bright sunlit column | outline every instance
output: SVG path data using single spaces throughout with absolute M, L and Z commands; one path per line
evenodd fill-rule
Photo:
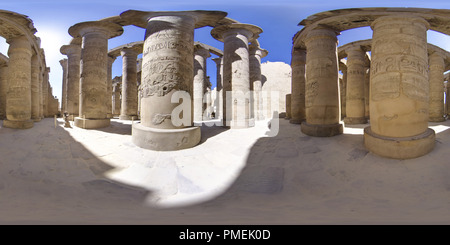
M 63 59 L 59 61 L 62 67 L 63 74 L 62 79 L 62 90 L 61 105 L 61 109 L 62 113 L 65 113 L 67 109 L 67 66 L 68 62 L 67 59 Z
M 112 107 L 107 108 L 107 101 L 111 99 L 111 94 L 108 95 L 108 76 L 107 72 L 108 64 L 108 39 L 123 34 L 123 29 L 120 25 L 110 22 L 92 21 L 79 23 L 69 28 L 69 34 L 74 37 L 82 37 L 81 63 L 80 94 L 80 100 L 79 117 L 75 118 L 74 124 L 78 127 L 85 128 L 100 128 L 110 126 L 110 120 L 108 117 L 108 112 Z
M 215 58 L 211 59 L 216 63 L 216 92 L 215 109 L 216 107 L 215 118 L 218 119 L 222 119 L 223 117 L 222 113 L 223 109 L 223 99 L 222 88 L 223 68 L 223 59 L 224 58 L 220 57 L 219 58 Z
M 268 55 L 268 51 L 259 47 L 259 46 L 255 44 L 249 45 L 250 73 L 250 82 L 251 92 L 253 96 L 252 106 L 251 111 L 251 118 L 255 118 L 255 120 L 263 120 L 264 118 L 262 98 L 262 84 L 261 63 L 261 59 Z
M 204 97 L 206 93 L 206 86 L 207 68 L 206 66 L 207 62 L 207 58 L 211 56 L 211 55 L 208 49 L 204 48 L 201 44 L 194 45 L 194 68 L 193 91 L 193 113 L 194 117 L 193 120 L 199 122 L 199 121 L 208 120 L 203 115 L 206 108 L 206 103 L 205 105 Z
M 429 94 L 429 122 L 441 122 L 445 120 L 444 115 L 444 88 L 443 84 L 445 67 L 444 58 L 439 52 L 434 52 L 429 55 L 429 85 L 430 89 Z
M 307 135 L 321 137 L 329 137 L 343 133 L 343 126 L 340 120 L 341 117 L 339 91 L 337 46 L 338 42 L 337 38 L 338 32 L 332 29 L 325 27 L 318 27 L 311 30 L 307 35 L 305 42 L 307 52 L 306 55 L 306 76 L 305 97 L 306 119 L 301 125 L 301 131 Z

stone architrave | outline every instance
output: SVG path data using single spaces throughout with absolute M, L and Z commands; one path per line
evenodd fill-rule
M 292 50 L 291 66 L 292 70 L 291 85 L 291 116 L 290 123 L 295 124 L 300 124 L 306 119 L 305 106 L 305 82 L 306 78 L 305 76 L 306 54 L 306 50 L 297 48 Z
M 112 110 L 113 116 L 118 116 L 120 115 L 121 99 L 120 101 L 121 91 L 121 83 L 117 83 L 113 85 L 113 90 L 112 107 L 113 107 Z
M 346 97 L 346 116 L 344 119 L 345 124 L 364 124 L 368 122 L 365 116 L 365 98 L 364 93 L 365 71 L 364 67 L 365 65 L 365 53 L 360 46 L 355 46 L 346 50 L 347 54 L 347 74 Z
M 301 125 L 301 131 L 307 135 L 321 137 L 329 137 L 343 133 L 343 126 L 340 121 L 341 115 L 340 106 L 338 72 L 337 39 L 338 32 L 329 28 L 320 26 L 310 31 L 307 35 L 305 42 L 307 52 L 306 57 L 306 74 L 305 97 L 306 119 Z
M 6 100 L 8 81 L 8 58 L 0 53 L 0 120 L 2 120 L 6 118 Z
M 250 85 L 249 58 L 248 43 L 257 38 L 260 33 L 262 33 L 262 29 L 255 25 L 236 23 L 218 26 L 211 30 L 211 35 L 218 40 L 224 42 L 224 52 L 223 61 L 224 65 L 223 72 L 223 126 L 233 128 L 246 128 L 254 126 L 254 118 L 251 118 L 250 109 Z
M 193 147 L 199 143 L 201 138 L 200 127 L 192 127 L 192 98 L 194 67 L 194 29 L 202 26 L 213 25 L 219 20 L 226 16 L 226 12 L 214 11 L 181 11 L 147 12 L 129 10 L 120 15 L 122 19 L 131 21 L 135 25 L 146 28 L 146 32 L 143 51 L 143 58 L 141 87 L 143 92 L 141 102 L 141 122 L 132 124 L 132 140 L 137 146 L 148 149 L 162 151 L 168 151 L 184 149 Z
M 67 59 L 63 59 L 59 61 L 62 67 L 63 72 L 62 83 L 62 90 L 61 105 L 61 109 L 62 113 L 66 112 L 67 111 L 66 107 L 67 109 L 67 73 L 68 67 L 67 69 L 68 61 Z
M 123 60 L 122 65 L 122 88 L 121 113 L 118 119 L 125 120 L 131 120 L 138 119 L 138 102 L 137 67 L 137 57 L 139 52 L 133 48 L 123 48 L 121 51 L 121 55 Z
M 399 15 L 379 17 L 370 25 L 373 31 L 372 46 L 372 53 L 370 85 L 370 112 L 371 126 L 364 128 L 364 142 L 367 149 L 372 152 L 381 156 L 399 159 L 415 158 L 429 153 L 435 147 L 435 131 L 428 128 L 429 102 L 427 39 L 426 35 L 429 23 L 422 18 L 407 14 Z
M 80 94 L 80 100 L 79 116 L 74 119 L 74 125 L 83 128 L 100 128 L 110 126 L 110 120 L 107 115 L 111 107 L 107 109 L 107 101 L 111 99 L 107 88 L 108 81 L 107 77 L 108 55 L 108 39 L 123 34 L 123 28 L 119 25 L 111 22 L 93 21 L 79 23 L 69 28 L 69 34 L 73 37 L 82 37 L 81 65 Z
M 108 59 L 107 74 L 107 99 L 106 103 L 107 111 L 107 118 L 113 118 L 112 105 L 112 98 L 113 94 L 112 89 L 112 66 L 116 58 L 115 56 L 112 56 L 108 54 L 107 59 Z
M 41 119 L 39 113 L 39 105 L 40 107 L 39 101 L 40 97 L 39 90 L 39 62 L 38 57 L 36 54 L 32 56 L 31 61 L 31 119 L 35 122 L 39 122 Z
M 291 119 L 291 94 L 286 94 L 286 114 L 285 119 Z
M 6 41 L 10 44 L 8 51 L 9 63 L 8 86 L 6 104 L 6 119 L 3 124 L 4 127 L 22 129 L 33 128 L 33 120 L 31 120 L 31 63 L 32 51 L 31 46 L 28 40 L 25 36 L 17 36 L 19 37 L 12 38 Z
M 193 92 L 193 109 L 194 121 L 198 121 L 209 120 L 203 116 L 206 108 L 204 98 L 206 91 L 206 86 L 207 68 L 206 66 L 207 62 L 207 58 L 211 56 L 210 51 L 202 46 L 201 44 L 197 44 L 194 48 L 194 69 Z
M 220 57 L 219 58 L 215 58 L 211 59 L 216 63 L 216 69 L 217 67 L 216 74 L 216 92 L 215 109 L 216 107 L 215 118 L 217 119 L 221 119 L 223 118 L 222 114 L 223 108 L 223 93 L 222 88 L 223 68 L 223 59 L 224 58 Z
M 430 88 L 429 93 L 429 122 L 440 122 L 445 121 L 444 114 L 444 86 L 443 86 L 445 67 L 444 58 L 439 52 L 434 52 L 429 55 L 429 84 Z
M 73 121 L 75 117 L 79 117 L 79 105 L 80 91 L 79 87 L 80 83 L 80 71 L 81 49 L 81 45 L 71 44 L 69 45 L 65 45 L 61 47 L 60 52 L 63 54 L 67 55 L 68 64 L 67 65 L 67 99 L 66 110 L 69 116 L 69 120 Z
M 268 55 L 268 51 L 259 47 L 259 46 L 255 44 L 251 44 L 249 47 L 250 79 L 251 94 L 253 97 L 251 103 L 252 106 L 251 111 L 251 118 L 255 118 L 255 120 L 263 120 L 264 118 L 262 96 L 262 84 L 261 63 L 261 59 Z

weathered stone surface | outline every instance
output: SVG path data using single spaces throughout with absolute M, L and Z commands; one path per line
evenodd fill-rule
M 80 74 L 81 47 L 82 46 L 74 44 L 66 45 L 61 47 L 60 52 L 63 54 L 67 55 L 68 64 L 67 65 L 67 105 L 66 110 L 69 115 L 70 120 L 72 120 L 79 115 L 79 100 L 80 94 L 79 96 Z
M 250 77 L 250 91 L 252 91 L 251 107 L 251 118 L 255 118 L 255 120 L 263 120 L 265 117 L 263 108 L 262 91 L 262 80 L 261 63 L 261 59 L 268 55 L 268 51 L 259 47 L 259 46 L 255 44 L 251 44 L 249 47 Z
M 204 116 L 204 112 L 206 108 L 206 103 L 205 105 L 204 97 L 206 92 L 207 78 L 207 68 L 206 66 L 207 62 L 207 58 L 211 56 L 209 50 L 204 47 L 200 44 L 196 44 L 194 48 L 194 68 L 193 91 L 193 109 L 194 121 L 199 121 L 208 120 Z
M 292 71 L 291 86 L 292 91 L 291 100 L 291 116 L 290 123 L 299 124 L 306 119 L 305 104 L 305 84 L 306 76 L 305 78 L 306 53 L 306 49 L 293 49 L 292 53 L 291 66 Z
M 439 52 L 434 52 L 429 55 L 429 117 L 428 121 L 433 122 L 440 122 L 445 121 L 444 114 L 444 88 L 443 84 L 445 67 L 444 58 Z
M 346 116 L 343 121 L 347 124 L 364 124 L 368 122 L 365 116 L 365 98 L 364 93 L 365 61 L 365 53 L 360 46 L 356 46 L 346 51 L 348 56 L 347 59 L 347 74 L 346 97 Z
M 8 63 L 9 59 L 5 56 L 2 54 L 0 54 L 0 120 L 2 120 L 6 118 L 6 99 L 8 79 L 7 77 L 8 73 Z
M 121 113 L 118 119 L 125 120 L 130 120 L 138 118 L 138 99 L 137 76 L 137 57 L 138 53 L 135 49 L 129 48 L 123 48 L 121 52 L 122 58 L 123 60 L 122 65 L 123 69 L 122 76 L 122 90 Z

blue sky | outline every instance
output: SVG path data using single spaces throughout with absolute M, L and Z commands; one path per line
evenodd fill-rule
M 58 61 L 67 57 L 59 53 L 59 48 L 70 42 L 71 38 L 67 31 L 69 27 L 79 22 L 96 20 L 120 14 L 121 12 L 131 9 L 146 11 L 201 10 L 218 10 L 227 12 L 229 17 L 244 23 L 254 24 L 261 27 L 264 31 L 260 36 L 259 40 L 262 48 L 267 49 L 270 54 L 261 61 L 281 62 L 290 63 L 292 43 L 292 36 L 303 27 L 297 25 L 301 20 L 316 13 L 336 9 L 366 7 L 411 7 L 445 9 L 450 9 L 450 1 L 440 0 L 421 1 L 411 0 L 396 1 L 392 0 L 388 1 L 384 0 L 370 1 L 327 0 L 323 1 L 313 0 L 223 0 L 219 1 L 211 0 L 180 1 L 168 0 L 158 1 L 148 0 L 144 1 L 132 0 L 20 0 L 13 1 L 7 0 L 0 0 L 1 9 L 17 12 L 28 16 L 32 19 L 37 30 L 36 36 L 40 37 L 46 54 L 47 66 L 51 67 L 50 80 L 54 95 L 61 99 L 62 69 Z M 126 43 L 143 40 L 145 31 L 146 30 L 129 25 L 122 36 L 110 39 L 109 44 L 110 49 Z M 338 36 L 340 45 L 354 41 L 371 38 L 372 33 L 370 28 L 360 28 L 343 32 Z M 211 27 L 196 29 L 195 39 L 223 50 L 223 43 L 214 40 L 210 34 Z M 429 31 L 428 36 L 428 41 L 450 51 L 450 38 L 444 35 Z M 215 63 L 209 59 L 207 72 L 215 87 L 216 68 Z M 121 76 L 121 57 L 118 57 L 113 66 L 113 76 Z M 6 55 L 8 46 L 3 39 L 0 39 L 0 52 Z

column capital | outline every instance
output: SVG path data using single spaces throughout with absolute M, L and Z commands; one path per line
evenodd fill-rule
M 224 42 L 225 37 L 231 34 L 235 33 L 239 33 L 246 36 L 249 40 L 250 43 L 253 40 L 258 38 L 260 33 L 264 32 L 261 28 L 255 25 L 238 23 L 231 23 L 233 24 L 222 25 L 218 26 L 211 30 L 211 33 L 212 37 L 219 41 Z
M 64 70 L 67 66 L 67 64 L 68 60 L 66 59 L 61 59 L 59 62 L 63 68 Z
M 69 45 L 65 45 L 61 46 L 60 51 L 60 53 L 65 55 L 70 56 L 76 54 L 82 55 L 81 54 L 81 47 L 80 45 L 70 44 Z
M 419 16 L 413 15 L 409 13 L 407 14 L 401 14 L 395 13 L 397 14 L 393 15 L 382 16 L 375 19 L 370 26 L 372 30 L 378 25 L 393 25 L 396 23 L 404 23 L 406 22 L 410 24 L 416 23 L 420 23 L 424 25 L 424 26 L 427 30 L 430 29 L 430 25 L 428 21 L 427 21 L 423 18 Z
M 267 56 L 269 52 L 266 50 L 261 48 L 257 45 L 253 44 L 250 44 L 249 47 L 249 54 L 252 55 L 258 55 L 262 58 L 266 57 Z
M 123 29 L 121 25 L 115 23 L 103 21 L 89 21 L 87 22 L 81 22 L 74 25 L 70 27 L 68 31 L 71 36 L 75 38 L 84 36 L 85 35 L 92 32 L 97 33 L 102 33 L 107 36 L 108 39 L 114 37 L 119 36 L 123 33 Z

